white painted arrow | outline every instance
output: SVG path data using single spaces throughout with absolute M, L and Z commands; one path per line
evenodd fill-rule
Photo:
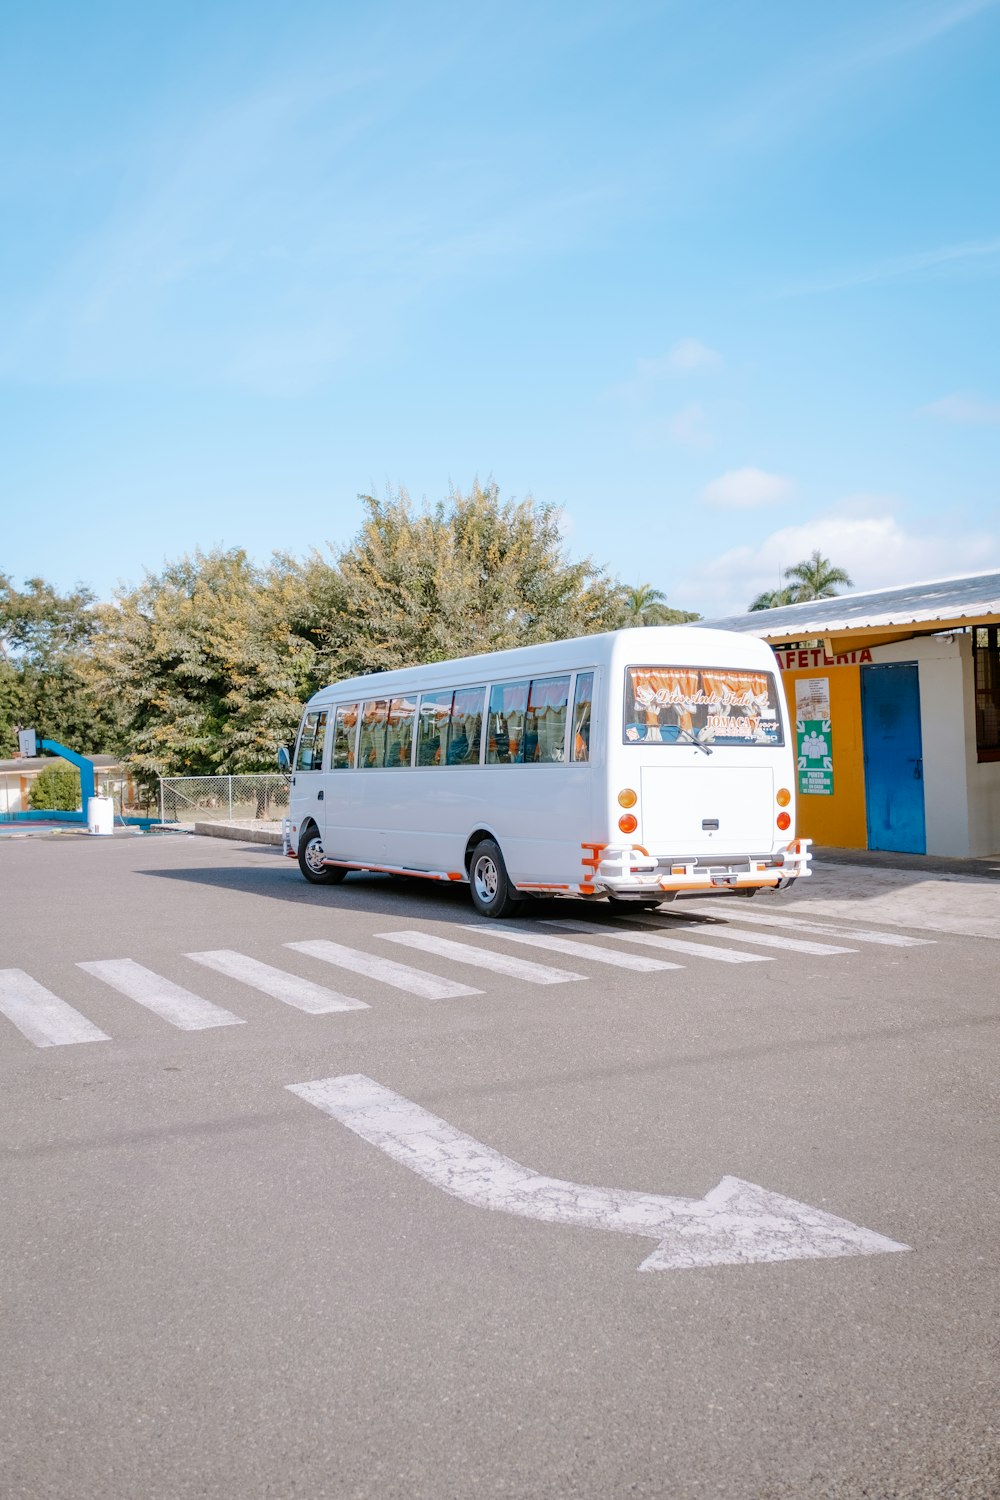
M 364 1075 L 348 1075 L 287 1086 L 297 1094 L 440 1189 L 471 1204 L 562 1225 L 595 1228 L 659 1240 L 657 1248 L 639 1267 L 646 1270 L 885 1253 L 905 1250 L 910 1247 L 809 1206 L 728 1175 L 701 1200 L 587 1186 L 542 1176 L 470 1137 L 429 1112 Z

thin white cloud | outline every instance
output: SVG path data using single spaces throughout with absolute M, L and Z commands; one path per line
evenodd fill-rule
M 776 294 L 780 298 L 812 295 L 899 280 L 922 280 L 974 273 L 990 276 L 1000 274 L 1000 236 L 989 239 L 960 243 L 888 258 L 863 266 L 858 266 L 788 286 Z
M 778 503 L 793 494 L 794 486 L 790 478 L 753 467 L 746 467 L 726 472 L 705 486 L 701 494 L 702 503 L 712 508 L 729 509 L 750 509 Z
M 922 5 L 913 10 L 908 8 L 901 25 L 890 30 L 881 38 L 872 43 L 870 48 L 859 56 L 859 64 L 874 63 L 926 46 L 984 12 L 994 8 L 999 0 L 953 0 L 954 3 Z
M 713 444 L 714 440 L 708 424 L 706 411 L 700 403 L 695 402 L 685 405 L 666 419 L 666 433 L 669 439 L 678 445 L 698 450 L 708 450 Z
M 926 405 L 920 409 L 922 413 L 952 424 L 963 425 L 1000 425 L 1000 401 L 985 401 L 974 396 L 957 393 L 942 398 Z
M 667 353 L 666 362 L 671 370 L 682 372 L 719 367 L 723 362 L 721 354 L 696 338 L 687 337 L 678 341 Z
M 684 598 L 689 608 L 697 609 L 708 619 L 744 612 L 757 594 L 781 585 L 785 569 L 808 557 L 816 549 L 849 574 L 857 591 L 1000 568 L 1000 531 L 946 532 L 906 528 L 891 512 L 896 503 L 891 497 L 867 496 L 868 515 L 857 515 L 854 500 L 805 522 L 777 529 L 756 545 L 731 548 L 690 571 L 671 588 L 672 597 Z

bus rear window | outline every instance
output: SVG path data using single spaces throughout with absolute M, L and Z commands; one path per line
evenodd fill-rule
M 700 667 L 631 666 L 626 669 L 623 736 L 625 743 L 748 745 L 780 746 L 784 743 L 776 682 L 773 673 Z

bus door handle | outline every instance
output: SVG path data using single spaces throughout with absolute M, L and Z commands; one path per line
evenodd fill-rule
M 922 758 L 916 758 L 914 762 L 914 770 L 913 775 L 914 779 L 921 780 L 922 778 Z
M 324 793 L 323 789 L 320 789 L 317 794 L 317 801 L 321 801 L 324 800 Z

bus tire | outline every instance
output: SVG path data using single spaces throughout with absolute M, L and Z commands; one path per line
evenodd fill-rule
M 479 913 L 487 917 L 502 918 L 513 914 L 521 908 L 523 901 L 510 882 L 499 846 L 491 839 L 483 839 L 474 848 L 469 865 L 469 879 L 473 903 Z
M 302 831 L 299 842 L 297 858 L 301 873 L 308 882 L 316 884 L 332 884 L 341 882 L 345 877 L 346 871 L 343 867 L 330 866 L 323 863 L 323 847 L 321 837 L 315 824 L 309 823 Z

